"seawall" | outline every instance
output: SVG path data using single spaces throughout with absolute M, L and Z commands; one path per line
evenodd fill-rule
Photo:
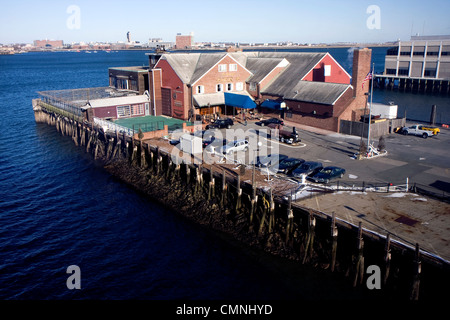
M 71 138 L 75 145 L 90 153 L 95 160 L 101 162 L 105 169 L 119 179 L 183 216 L 216 232 L 226 234 L 244 245 L 270 253 L 281 258 L 329 271 L 339 277 L 347 278 L 349 285 L 356 287 L 367 287 L 368 282 L 372 283 L 372 274 L 367 271 L 369 266 L 379 267 L 380 288 L 377 295 L 387 299 L 414 300 L 430 300 L 445 298 L 440 295 L 449 278 L 449 265 L 430 256 L 422 254 L 419 247 L 414 248 L 390 239 L 390 235 L 381 235 L 371 232 L 360 225 L 356 226 L 321 212 L 307 208 L 287 200 L 274 196 L 270 190 L 259 188 L 235 174 L 204 165 L 186 164 L 149 141 L 145 142 L 117 133 L 106 133 L 91 124 L 72 118 L 66 114 L 59 114 L 55 108 L 48 109 L 42 104 L 34 101 L 33 105 L 36 122 L 54 126 L 58 132 Z

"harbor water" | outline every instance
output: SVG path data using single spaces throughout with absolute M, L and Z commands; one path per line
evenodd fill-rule
M 0 129 L 0 299 L 201 299 L 305 299 L 360 298 L 364 294 L 349 287 L 347 282 L 317 270 L 291 262 L 285 262 L 240 246 L 224 236 L 219 236 L 204 228 L 194 224 L 135 191 L 110 175 L 68 137 L 61 136 L 53 127 L 35 123 L 31 102 L 37 91 L 108 86 L 108 67 L 148 65 L 144 51 L 123 51 L 110 53 L 99 51 L 98 53 L 56 52 L 29 53 L 9 56 L 0 56 Z M 419 101 L 418 95 L 377 92 L 379 101 L 397 101 L 400 114 L 405 107 L 408 115 L 428 120 L 431 105 L 438 105 L 437 119 L 445 123 L 450 123 L 449 98 L 422 95 L 423 103 Z M 77 265 L 81 271 L 81 290 L 69 290 L 66 284 L 68 278 L 67 267 Z M 346 49 L 330 49 L 331 54 L 351 73 L 350 51 Z M 375 48 L 374 60 L 384 61 L 385 48 Z M 409 101 L 404 106 L 400 101 Z

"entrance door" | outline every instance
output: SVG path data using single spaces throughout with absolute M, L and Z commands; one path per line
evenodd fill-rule
M 172 106 L 171 93 L 171 89 L 165 88 L 161 88 L 162 100 L 162 114 L 168 116 L 172 116 Z
M 145 116 L 148 116 L 150 114 L 149 109 L 149 103 L 145 103 Z

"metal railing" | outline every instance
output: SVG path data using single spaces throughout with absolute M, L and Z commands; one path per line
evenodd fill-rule
M 136 130 L 131 129 L 114 123 L 109 121 L 94 117 L 94 124 L 97 125 L 102 128 L 105 132 L 107 131 L 120 133 L 124 133 L 128 136 L 133 136 L 136 132 L 137 134 Z

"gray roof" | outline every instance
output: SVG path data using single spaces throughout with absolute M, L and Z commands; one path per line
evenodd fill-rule
M 199 79 L 201 77 L 218 62 L 224 57 L 226 56 L 226 53 L 209 53 L 204 54 L 200 54 L 200 56 L 197 62 L 194 73 L 191 79 L 191 83 L 193 83 Z
M 281 96 L 285 99 L 292 100 L 321 104 L 329 105 L 333 105 L 337 100 L 351 85 L 349 84 L 330 83 L 322 82 L 299 81 L 292 87 L 292 91 L 286 92 L 283 88 L 279 88 L 278 92 L 273 92 L 272 94 Z
M 184 83 L 190 83 L 193 75 L 196 69 L 197 63 L 200 57 L 200 53 L 179 53 L 175 54 L 165 54 L 159 59 L 167 60 L 179 77 Z
M 167 60 L 183 82 L 191 84 L 198 80 L 227 54 L 250 71 L 253 75 L 246 81 L 259 82 L 265 77 L 284 59 L 288 60 L 288 65 L 267 87 L 262 89 L 262 93 L 274 95 L 293 100 L 332 105 L 350 86 L 349 84 L 342 84 L 301 81 L 327 54 L 326 52 L 316 52 L 312 53 L 302 52 L 237 52 L 231 53 L 221 52 L 219 53 L 185 53 L 165 54 L 160 58 Z
M 277 58 L 282 57 L 286 58 L 290 63 L 286 70 L 279 75 L 267 88 L 263 88 L 263 92 L 268 93 L 278 92 L 282 89 L 285 93 L 296 91 L 292 88 L 315 67 L 314 66 L 318 63 L 325 57 L 326 53 L 276 53 L 278 52 L 270 53 L 266 52 L 261 55 L 265 57 Z
M 249 81 L 258 83 L 264 79 L 284 58 L 259 58 L 249 57 L 246 64 L 246 68 L 254 74 L 249 80 Z

